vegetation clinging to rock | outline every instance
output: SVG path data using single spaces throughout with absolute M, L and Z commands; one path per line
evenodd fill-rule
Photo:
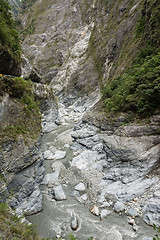
M 7 49 L 14 58 L 18 61 L 20 60 L 20 56 L 21 50 L 20 42 L 18 33 L 15 29 L 14 26 L 14 22 L 12 18 L 11 9 L 7 1 L 3 0 L 0 0 L 0 49 L 4 49 L 3 48 Z
M 51 240 L 51 239 L 49 238 L 40 238 L 36 232 L 35 229 L 34 225 L 29 225 L 26 223 L 21 223 L 21 218 L 18 218 L 13 210 L 11 210 L 7 204 L 8 203 L 0 203 L 0 240 L 11 240 L 9 239 L 16 240 Z M 79 240 L 71 234 L 69 234 L 69 236 L 65 239 L 68 240 Z M 87 240 L 91 240 L 93 239 L 92 237 Z M 54 240 L 58 239 L 53 238 L 52 237 L 52 240 Z M 59 239 L 57 240 L 61 240 L 61 238 L 58 238 Z
M 131 65 L 126 72 L 121 75 L 120 77 L 115 79 L 109 83 L 108 82 L 103 90 L 103 97 L 105 105 L 107 111 L 124 111 L 131 110 L 136 113 L 141 114 L 153 114 L 155 110 L 159 110 L 160 90 L 160 51 L 159 33 L 160 15 L 159 6 L 157 0 L 153 1 L 145 1 L 138 24 L 137 23 L 136 33 L 135 35 L 139 42 L 139 49 L 138 55 L 133 61 Z
M 20 220 L 15 214 L 11 213 L 11 211 L 6 203 L 1 203 L 0 206 L 0 238 L 1 240 L 6 239 L 4 240 L 15 239 L 19 239 L 34 240 L 32 239 L 38 240 L 39 238 L 34 230 L 33 226 L 32 225 L 30 226 L 24 223 L 22 224 L 20 221 Z
M 20 5 L 22 13 L 23 12 L 24 12 L 32 7 L 32 5 L 37 1 L 35 0 L 22 0 Z
M 132 65 L 126 73 L 122 74 L 122 76 L 117 79 L 113 81 L 105 87 L 103 96 L 105 100 L 105 104 L 107 111 L 124 111 L 131 110 L 138 113 L 151 113 L 159 107 L 160 93 L 160 78 L 159 80 L 160 72 L 159 64 L 160 60 L 160 52 L 153 56 L 146 56 L 145 58 L 139 57 Z
M 23 78 L 19 77 L 13 78 L 4 76 L 0 78 L 0 91 L 1 101 L 3 101 L 3 95 L 8 94 L 10 98 L 9 102 L 10 106 L 8 110 L 7 111 L 6 116 L 8 116 L 6 120 L 2 122 L 0 137 L 4 140 L 4 137 L 7 137 L 16 138 L 18 134 L 23 134 L 24 136 L 31 137 L 36 137 L 39 132 L 40 132 L 41 128 L 41 121 L 40 112 L 39 108 L 38 101 L 35 96 L 32 89 L 32 82 L 29 80 L 24 80 Z

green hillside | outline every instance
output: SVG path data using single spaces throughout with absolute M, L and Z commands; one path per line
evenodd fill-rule
M 17 32 L 14 27 L 14 23 L 11 12 L 11 8 L 8 3 L 8 2 L 4 0 L 0 0 L 0 48 L 1 50 L 5 49 L 6 50 L 18 61 L 20 60 L 20 55 L 21 49 L 19 37 Z

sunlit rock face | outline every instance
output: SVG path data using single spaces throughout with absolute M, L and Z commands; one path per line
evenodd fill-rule
M 37 1 L 33 8 L 30 16 L 23 17 L 23 21 L 24 28 L 31 21 L 34 19 L 34 32 L 30 35 L 26 36 L 22 45 L 25 56 L 29 59 L 32 65 L 39 73 L 43 78 L 43 82 L 50 82 L 53 88 L 56 93 L 60 92 L 64 90 L 74 94 L 84 95 L 84 93 L 94 90 L 98 87 L 98 75 L 95 69 L 93 60 L 87 56 L 87 51 L 90 37 L 94 24 L 90 16 L 90 14 L 86 17 L 83 16 L 83 10 L 88 11 L 85 5 L 80 2 L 70 1 L 47 1 L 47 7 L 45 1 Z M 89 9 L 93 9 L 90 5 Z
M 24 39 L 22 46 L 25 55 L 29 60 L 32 66 L 42 78 L 41 82 L 50 83 L 53 88 L 55 93 L 59 94 L 63 92 L 72 94 L 72 96 L 83 96 L 92 92 L 96 89 L 99 89 L 101 84 L 105 84 L 108 80 L 119 76 L 128 66 L 137 52 L 138 48 L 138 42 L 134 41 L 136 25 L 139 17 L 141 13 L 142 3 L 126 1 L 120 2 L 119 1 L 107 2 L 91 0 L 87 1 L 73 1 L 69 0 L 51 1 L 43 1 L 37 1 L 27 13 L 21 17 L 23 26 L 25 30 Z

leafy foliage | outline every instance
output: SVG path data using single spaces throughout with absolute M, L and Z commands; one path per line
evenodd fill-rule
M 141 44 L 139 52 L 137 56 L 133 61 L 129 69 L 118 78 L 113 80 L 104 87 L 103 92 L 103 98 L 105 105 L 107 111 L 126 111 L 130 110 L 136 113 L 141 114 L 153 114 L 155 111 L 160 109 L 160 43 L 159 34 L 160 14 L 158 0 L 154 0 L 152 1 L 144 1 L 144 4 L 140 18 L 136 28 L 136 36 Z
M 0 239 L 19 239 L 34 240 L 32 239 L 38 240 L 39 238 L 34 230 L 34 229 L 32 225 L 30 226 L 26 224 L 20 222 L 20 219 L 14 214 L 16 213 L 12 214 L 7 204 L 5 203 L 0 203 Z
M 4 92 L 8 93 L 11 98 L 17 98 L 21 100 L 24 104 L 26 104 L 29 110 L 35 110 L 39 113 L 39 109 L 35 100 L 34 93 L 33 95 L 32 88 L 32 84 L 31 80 L 24 80 L 23 78 L 19 77 L 12 78 L 8 77 L 3 77 L 1 82 L 0 85 L 0 95 L 4 94 L 2 93 Z
M 111 82 L 104 90 L 104 98 L 106 98 L 105 103 L 106 108 L 110 111 L 115 111 L 120 110 L 124 111 L 131 110 L 138 113 L 152 112 L 159 106 L 160 100 L 160 64 L 159 66 L 160 60 L 160 52 L 153 56 L 147 56 L 144 58 L 139 57 L 133 64 L 130 69 L 119 78 Z
M 156 234 L 153 238 L 153 240 L 160 240 L 160 227 L 156 227 L 154 224 L 154 231 L 155 229 L 157 233 Z
M 40 132 L 41 128 L 40 109 L 39 111 L 38 101 L 34 95 L 32 89 L 32 84 L 31 80 L 24 80 L 23 78 L 19 77 L 14 78 L 8 77 L 4 76 L 6 77 L 0 77 L 0 95 L 1 97 L 4 93 L 8 93 L 11 99 L 12 97 L 15 102 L 15 106 L 11 107 L 10 110 L 11 111 L 15 112 L 15 119 L 13 118 L 9 120 L 8 125 L 2 128 L 1 127 L 0 136 L 0 140 L 7 136 L 7 137 L 16 138 L 18 134 L 22 134 L 25 136 L 35 137 Z
M 14 28 L 14 23 L 12 17 L 11 11 L 11 7 L 9 6 L 8 2 L 4 0 L 0 0 L 0 45 L 1 45 L 8 49 L 13 56 L 17 59 L 19 60 L 20 59 L 20 55 L 21 49 L 19 37 L 18 33 Z
M 35 0 L 22 0 L 20 5 L 22 13 L 23 12 L 24 12 L 28 10 L 28 9 L 32 7 L 32 5 L 37 1 Z

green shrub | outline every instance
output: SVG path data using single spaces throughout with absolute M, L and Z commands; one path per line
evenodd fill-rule
M 37 0 L 22 0 L 20 5 L 22 13 L 23 12 L 24 12 L 31 8 L 32 6 L 36 1 Z
M 0 134 L 0 141 L 4 141 L 5 137 L 9 137 L 13 139 L 16 139 L 19 134 L 21 134 L 27 137 L 31 136 L 29 137 L 35 138 L 37 135 L 41 130 L 41 118 L 40 114 L 39 103 L 34 94 L 33 93 L 31 80 L 24 80 L 23 78 L 19 77 L 13 78 L 5 76 L 3 77 L 2 75 L 0 83 L 0 94 L 2 97 L 4 93 L 8 93 L 11 99 L 12 98 L 13 98 L 12 102 L 14 103 L 13 106 L 13 113 L 16 117 L 12 119 L 9 119 L 9 123 L 8 121 L 1 129 Z M 12 105 L 11 107 L 11 112 L 12 110 Z
M 160 227 L 156 227 L 154 224 L 154 230 L 156 230 L 156 232 L 157 232 L 153 238 L 153 240 L 160 240 Z
M 27 81 L 20 77 L 13 78 L 9 77 L 3 77 L 1 81 L 1 84 L 0 89 L 2 93 L 5 92 L 9 93 L 10 97 L 13 98 L 20 98 L 26 93 L 30 93 L 28 94 L 32 95 L 32 85 L 31 81 Z
M 103 88 L 103 98 L 106 111 L 114 111 L 112 112 L 121 111 L 132 111 L 139 114 L 153 114 L 157 109 L 159 112 L 160 106 L 160 42 L 159 34 L 160 16 L 160 9 L 158 0 L 152 1 L 144 1 L 144 3 L 140 17 L 136 28 L 135 37 L 139 43 L 139 51 L 128 70 L 124 73 L 118 78 L 113 80 Z
M 21 50 L 20 41 L 18 33 L 14 28 L 14 22 L 12 18 L 11 9 L 7 1 L 3 0 L 0 0 L 0 44 L 9 50 L 11 54 L 15 57 L 15 59 L 19 61 L 20 60 L 20 56 Z
M 137 113 L 151 113 L 156 110 L 159 106 L 160 94 L 160 64 L 159 66 L 160 60 L 160 52 L 153 56 L 147 56 L 144 58 L 141 57 L 141 52 L 138 60 L 133 63 L 130 69 L 119 78 L 113 81 L 108 85 L 104 89 L 103 96 L 105 104 L 107 111 L 126 111 L 131 110 Z

